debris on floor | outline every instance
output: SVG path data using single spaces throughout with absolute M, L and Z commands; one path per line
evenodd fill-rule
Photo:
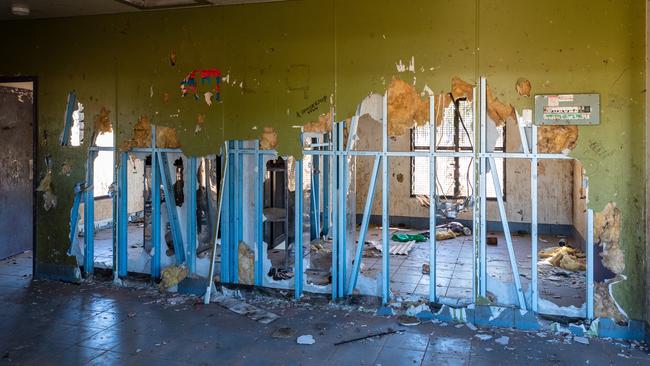
M 414 316 L 404 315 L 399 315 L 397 319 L 398 323 L 403 326 L 413 326 L 421 324 L 421 320 Z
M 276 320 L 279 316 L 268 311 L 247 303 L 245 301 L 229 296 L 221 294 L 222 295 L 217 294 L 212 296 L 211 301 L 220 305 L 238 314 L 243 315 L 253 320 L 258 321 L 263 324 L 268 324 Z
M 412 241 L 419 242 L 424 242 L 428 240 L 428 235 L 420 234 L 410 234 L 406 233 L 396 232 L 391 236 L 391 240 L 398 242 L 408 242 Z
M 423 265 L 422 263 L 422 274 L 430 274 L 430 265 L 428 263 L 424 263 Z
M 496 339 L 495 338 L 495 342 L 501 345 L 506 346 L 509 344 L 509 337 L 507 336 L 502 336 Z
M 487 236 L 486 241 L 487 245 L 498 245 L 498 240 L 496 236 Z
M 390 241 L 389 253 L 392 255 L 408 255 L 415 245 L 415 241 L 401 242 L 396 242 Z M 372 241 L 368 241 L 365 243 L 369 244 L 369 248 L 364 250 L 364 256 L 369 257 L 380 257 L 383 250 L 383 246 L 380 242 Z
M 354 342 L 358 341 L 377 337 L 381 337 L 385 335 L 395 334 L 405 332 L 402 330 L 394 330 L 390 328 L 387 329 L 389 330 L 381 332 L 372 334 L 347 340 L 334 343 L 335 346 Z
M 289 327 L 282 327 L 277 329 L 272 333 L 271 337 L 273 338 L 277 338 L 286 339 L 294 337 L 296 333 L 296 330 Z
M 179 266 L 171 265 L 162 270 L 160 286 L 163 290 L 167 290 L 175 286 L 188 276 L 189 271 L 187 267 L 183 265 Z
M 312 335 L 302 335 L 297 338 L 297 344 L 306 345 L 311 345 L 315 343 L 315 340 Z
M 557 267 L 572 271 L 586 271 L 586 259 L 585 254 L 581 251 L 566 245 L 564 246 L 553 247 L 544 249 L 538 252 L 539 259 L 545 259 L 545 262 Z
M 278 267 L 272 267 L 269 271 L 267 275 L 277 281 L 293 278 L 294 275 L 293 272 L 287 269 Z

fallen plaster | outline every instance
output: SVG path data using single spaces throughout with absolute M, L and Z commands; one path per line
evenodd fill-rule
M 46 174 L 40 182 L 38 187 L 36 189 L 37 192 L 42 192 L 44 211 L 48 211 L 52 208 L 56 207 L 57 203 L 57 196 L 53 194 L 52 187 L 52 171 L 48 170 Z
M 188 276 L 189 272 L 186 266 L 182 265 L 180 266 L 174 265 L 170 265 L 162 270 L 161 274 L 161 278 L 160 287 L 165 290 L 171 289 L 179 283 Z
M 567 153 L 576 147 L 578 136 L 578 126 L 570 125 L 572 126 L 540 126 L 538 129 L 538 151 L 541 153 Z
M 259 141 L 260 149 L 264 150 L 268 150 L 275 149 L 278 144 L 277 134 L 273 127 L 264 127 L 263 132 Z

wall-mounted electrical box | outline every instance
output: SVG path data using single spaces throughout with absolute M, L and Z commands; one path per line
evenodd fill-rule
M 534 123 L 537 125 L 598 125 L 600 122 L 600 98 L 599 94 L 559 94 L 557 95 L 535 95 L 535 114 Z

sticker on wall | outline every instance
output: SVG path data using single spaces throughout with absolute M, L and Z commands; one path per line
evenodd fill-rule
M 181 92 L 183 97 L 191 93 L 197 101 L 200 100 L 198 89 L 198 79 L 200 79 L 200 84 L 203 85 L 207 84 L 211 86 L 214 81 L 214 87 L 204 93 L 203 95 L 207 104 L 211 105 L 213 97 L 215 101 L 220 101 L 220 96 L 221 74 L 220 70 L 213 68 L 214 69 L 194 70 L 187 75 L 180 83 Z

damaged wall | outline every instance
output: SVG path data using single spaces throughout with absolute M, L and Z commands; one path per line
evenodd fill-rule
M 644 60 L 643 2 L 628 0 L 618 2 L 614 8 L 607 0 L 592 0 L 588 7 L 577 1 L 522 2 L 513 0 L 471 1 L 460 3 L 416 0 L 401 4 L 386 0 L 306 0 L 60 19 L 4 21 L 0 25 L 0 37 L 6 49 L 12 49 L 0 61 L 0 75 L 34 75 L 39 77 L 38 182 L 47 174 L 46 155 L 57 169 L 66 160 L 72 168 L 69 175 L 53 175 L 51 186 L 59 204 L 46 212 L 40 194 L 37 203 L 37 274 L 74 267 L 74 259 L 66 256 L 69 212 L 75 183 L 83 180 L 88 138 L 81 147 L 59 147 L 52 138 L 60 134 L 67 93 L 74 89 L 88 116 L 99 115 L 102 107 L 107 108 L 119 146 L 133 137 L 133 127 L 142 115 L 158 126 L 173 127 L 185 153 L 198 155 L 216 152 L 224 139 L 257 139 L 267 126 L 275 130 L 280 153 L 299 155 L 299 127 L 336 107 L 337 121 L 351 116 L 362 99 L 372 92 L 382 93 L 395 75 L 413 86 L 422 97 L 429 91 L 446 90 L 453 75 L 475 83 L 479 75 L 486 75 L 497 99 L 520 110 L 531 106 L 534 93 L 596 92 L 601 94 L 601 125 L 581 127 L 573 156 L 581 160 L 590 179 L 590 207 L 599 212 L 612 200 L 621 211 L 621 246 L 625 256 L 625 280 L 614 288 L 615 297 L 631 318 L 643 317 L 642 257 L 644 248 L 643 211 L 643 140 Z M 183 97 L 178 84 L 193 70 L 210 70 L 216 68 L 222 73 L 220 101 L 203 97 L 215 85 L 201 87 L 199 99 L 190 94 Z M 516 81 L 523 77 L 531 82 L 531 98 L 516 90 Z M 86 136 L 92 136 L 94 125 L 86 122 Z M 461 9 L 464 15 L 460 24 L 457 15 Z M 202 120 L 200 132 L 196 127 L 200 115 Z

